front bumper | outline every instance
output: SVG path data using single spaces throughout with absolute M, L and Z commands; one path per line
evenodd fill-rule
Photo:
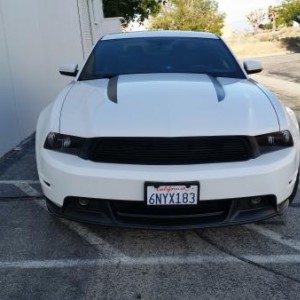
M 82 197 L 98 199 L 133 201 L 144 201 L 144 185 L 145 181 L 160 182 L 187 182 L 198 181 L 200 185 L 200 202 L 205 201 L 251 197 L 265 195 L 275 195 L 277 206 L 292 194 L 298 171 L 297 154 L 294 147 L 263 155 L 255 159 L 242 162 L 168 166 L 136 165 L 97 163 L 79 158 L 79 157 L 43 149 L 38 153 L 37 157 L 39 176 L 44 194 L 49 199 L 57 206 L 63 207 L 66 197 Z
M 177 208 L 149 208 L 143 201 L 122 201 L 84 198 L 84 200 L 89 203 L 85 205 L 80 204 L 79 200 L 83 198 L 69 197 L 66 200 L 63 207 L 56 206 L 54 203 L 47 199 L 47 206 L 50 212 L 58 216 L 73 220 L 89 223 L 121 227 L 148 229 L 160 229 L 171 230 L 213 227 L 225 226 L 248 223 L 270 218 L 282 213 L 289 205 L 288 199 L 277 206 L 275 196 L 261 196 L 261 203 L 254 205 L 250 202 L 252 198 L 230 199 L 211 201 L 203 201 L 199 203 L 197 207 L 187 209 Z

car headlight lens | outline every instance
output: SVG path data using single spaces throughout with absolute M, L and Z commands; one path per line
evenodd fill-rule
M 46 139 L 44 146 L 44 148 L 61 152 L 72 154 L 79 155 L 82 148 L 84 144 L 85 140 L 84 138 L 60 134 L 52 132 L 50 133 L 49 133 Z
M 293 146 L 293 139 L 291 133 L 287 130 L 284 131 L 271 133 L 258 136 L 256 136 L 256 140 L 261 154 L 283 149 L 289 147 Z

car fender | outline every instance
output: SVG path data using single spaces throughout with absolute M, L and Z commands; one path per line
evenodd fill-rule
M 40 171 L 40 151 L 42 151 L 44 142 L 49 132 L 60 132 L 60 116 L 63 105 L 67 96 L 69 92 L 73 86 L 73 82 L 72 82 L 64 88 L 58 95 L 55 100 L 46 107 L 40 114 L 37 122 L 36 131 L 36 143 L 35 147 L 36 151 L 36 160 L 37 164 L 38 172 Z

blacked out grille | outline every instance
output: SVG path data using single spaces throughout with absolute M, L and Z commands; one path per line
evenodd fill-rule
M 207 163 L 228 162 L 249 160 L 252 156 L 250 143 L 247 137 L 239 136 L 227 136 L 225 137 L 195 137 L 173 138 L 98 138 L 93 140 L 88 159 L 98 162 L 133 164 L 158 165 L 202 164 Z

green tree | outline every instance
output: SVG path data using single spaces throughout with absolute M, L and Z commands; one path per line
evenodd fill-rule
M 278 10 L 279 16 L 282 19 L 286 25 L 292 25 L 290 24 L 294 21 L 300 23 L 300 0 L 284 0 L 280 7 L 279 12 Z
M 152 18 L 150 25 L 151 29 L 180 30 L 203 31 L 207 31 L 216 33 L 221 35 L 221 31 L 224 25 L 225 14 L 218 12 L 218 5 L 217 1 L 213 0 L 169 0 L 168 2 L 162 5 L 162 10 L 157 16 Z
M 126 26 L 130 21 L 135 20 L 142 22 L 146 19 L 151 15 L 155 15 L 159 12 L 160 8 L 160 4 L 163 0 L 103 0 L 103 4 L 104 12 L 105 17 L 124 17 L 124 25 Z

